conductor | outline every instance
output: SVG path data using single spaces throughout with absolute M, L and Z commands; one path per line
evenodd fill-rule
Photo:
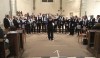
M 48 35 L 48 39 L 52 41 L 53 39 L 53 20 L 50 16 L 49 18 L 47 28 L 48 32 L 47 30 Z

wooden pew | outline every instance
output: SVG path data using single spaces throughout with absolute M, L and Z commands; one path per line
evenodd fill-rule
M 88 43 L 87 50 L 89 51 L 97 57 L 95 58 L 99 58 L 100 56 L 100 30 L 89 30 L 88 33 Z

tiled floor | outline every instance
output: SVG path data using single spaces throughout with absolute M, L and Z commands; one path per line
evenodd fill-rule
M 54 41 L 49 41 L 47 37 L 47 34 L 45 33 L 41 33 L 39 34 L 33 34 L 27 35 L 27 37 L 25 45 L 25 51 L 23 55 L 24 58 L 30 58 L 39 57 L 44 56 L 42 57 L 46 56 L 57 57 L 57 53 L 53 53 L 57 50 L 59 50 L 60 57 L 61 56 L 72 57 L 76 56 L 74 57 L 81 58 L 86 57 L 90 57 L 93 55 L 86 50 L 86 46 L 85 46 L 80 43 L 78 43 L 78 40 L 76 35 L 73 36 L 66 34 L 55 33 L 54 36 Z

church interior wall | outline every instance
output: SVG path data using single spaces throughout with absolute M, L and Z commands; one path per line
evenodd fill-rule
M 3 22 L 3 20 L 5 16 L 5 14 L 9 14 L 10 9 L 9 0 L 4 0 L 0 1 L 0 26 Z
M 58 11 L 60 7 L 58 6 L 60 6 L 60 2 L 59 1 L 61 0 L 55 0 L 52 2 L 42 2 L 42 0 L 36 0 L 35 7 L 35 13 L 36 15 L 40 13 L 49 13 L 54 14 L 58 13 Z
M 17 0 L 17 11 L 22 11 L 24 15 L 25 14 L 27 13 L 32 14 L 33 12 L 33 0 Z
M 100 15 L 100 0 L 87 0 L 87 4 L 86 11 L 88 16 L 93 15 L 94 15 L 95 18 L 97 15 Z
M 75 15 L 79 16 L 80 14 L 80 0 L 62 0 L 63 2 L 63 8 L 64 12 L 63 13 L 64 15 L 69 17 L 70 15 L 70 13 L 74 13 L 72 14 Z
M 60 8 L 60 0 L 54 0 L 54 2 L 42 2 L 42 0 L 36 0 L 35 3 L 35 11 L 33 11 L 33 0 L 16 0 L 17 2 L 17 10 L 19 11 L 23 11 L 24 14 L 28 12 L 28 13 L 32 14 L 34 12 L 36 15 L 40 13 L 53 13 L 51 14 L 61 13 L 58 11 Z M 78 15 L 79 17 L 80 9 L 80 0 L 62 0 L 63 4 L 62 5 L 62 9 L 64 10 L 63 15 L 65 16 L 69 16 L 70 13 L 73 12 L 73 15 Z M 85 0 L 83 1 L 87 3 L 84 5 L 86 6 L 82 5 L 83 6 L 82 10 L 82 14 L 80 15 L 84 15 L 84 14 L 86 10 L 86 13 L 88 16 L 93 15 L 96 17 L 96 15 L 99 15 L 100 13 L 100 0 Z M 0 22 L 1 25 L 3 23 L 3 19 L 5 15 L 5 14 L 9 14 L 10 9 L 10 5 L 9 0 L 2 0 L 0 3 L 1 4 L 0 7 L 0 20 L 1 24 Z
M 55 0 L 52 2 L 42 2 L 42 0 L 36 0 L 36 3 L 35 14 L 44 13 L 49 13 L 56 14 L 56 13 L 60 14 L 60 11 L 57 10 L 60 10 L 60 0 Z M 62 0 L 62 4 L 63 2 L 62 6 L 62 10 L 63 10 L 62 14 L 65 16 L 69 16 L 70 12 L 73 12 L 73 15 L 78 15 L 79 17 L 80 9 L 80 0 Z

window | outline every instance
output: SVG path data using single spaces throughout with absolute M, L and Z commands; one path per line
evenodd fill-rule
M 42 0 L 42 2 L 53 2 L 53 0 Z
M 47 2 L 47 0 L 42 0 L 42 2 Z
M 53 2 L 53 0 L 48 0 L 48 2 Z

